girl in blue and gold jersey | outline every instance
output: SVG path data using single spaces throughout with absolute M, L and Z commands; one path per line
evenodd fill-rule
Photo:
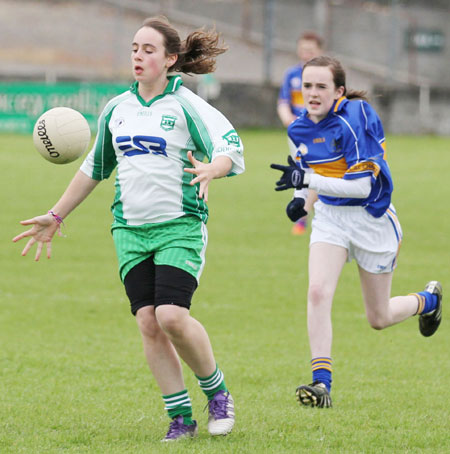
M 275 190 L 311 188 L 317 192 L 319 199 L 315 204 L 310 243 L 308 305 L 307 323 L 312 359 L 312 384 L 298 386 L 296 394 L 300 403 L 307 406 L 331 407 L 330 393 L 332 377 L 331 345 L 332 341 L 331 311 L 333 298 L 342 269 L 346 261 L 357 260 L 367 319 L 374 329 L 383 329 L 418 314 L 420 332 L 425 336 L 432 336 L 441 322 L 442 298 L 442 285 L 437 281 L 428 282 L 424 291 L 396 297 L 390 297 L 393 272 L 402 238 L 401 227 L 391 200 L 393 185 L 390 170 L 386 160 L 384 132 L 380 119 L 365 98 L 365 93 L 347 90 L 344 70 L 337 60 L 323 56 L 311 60 L 304 66 L 302 86 L 305 108 L 288 129 L 288 135 L 297 150 L 296 162 L 289 156 L 287 166 L 272 164 L 272 167 L 283 172 Z M 304 200 L 296 196 L 287 206 L 287 214 L 293 221 L 305 215 Z

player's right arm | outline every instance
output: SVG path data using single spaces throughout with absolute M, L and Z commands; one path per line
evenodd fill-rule
M 296 117 L 292 112 L 289 103 L 285 102 L 279 102 L 277 106 L 277 112 L 280 119 L 283 125 L 287 128 L 296 118 Z
M 60 223 L 88 196 L 101 180 L 108 178 L 116 166 L 117 162 L 114 149 L 112 145 L 112 137 L 109 124 L 114 108 L 123 100 L 133 95 L 128 91 L 112 99 L 105 107 L 98 120 L 98 132 L 93 147 L 80 168 L 59 200 L 48 213 L 21 222 L 22 225 L 31 226 L 31 228 L 13 238 L 13 243 L 29 236 L 28 241 L 22 252 L 23 257 L 27 254 L 33 245 L 37 242 L 37 248 L 35 256 L 37 262 L 40 258 L 44 244 L 46 244 L 47 258 L 51 258 L 51 241 L 56 231 L 60 232 Z
M 291 70 L 288 70 L 285 74 L 282 84 L 279 91 L 277 103 L 277 113 L 282 123 L 286 128 L 296 119 L 296 115 L 292 112 L 291 103 L 291 87 L 290 83 L 291 75 Z
M 47 254 L 47 258 L 51 258 L 51 241 L 56 231 L 59 230 L 60 224 L 58 220 L 62 221 L 71 212 L 88 196 L 100 181 L 91 178 L 79 170 L 70 183 L 63 195 L 50 211 L 49 213 L 19 222 L 25 226 L 31 226 L 31 228 L 13 238 L 13 243 L 27 237 L 30 237 L 22 252 L 22 256 L 26 255 L 34 244 L 37 243 L 37 248 L 35 258 L 37 262 L 40 258 L 44 244 L 46 245 Z

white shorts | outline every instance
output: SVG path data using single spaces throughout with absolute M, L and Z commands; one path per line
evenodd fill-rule
M 323 242 L 344 247 L 348 252 L 348 262 L 355 258 L 356 262 L 365 270 L 372 273 L 387 273 L 393 271 L 396 266 L 397 258 L 402 239 L 402 230 L 392 204 L 383 216 L 376 218 L 371 215 L 362 206 L 337 206 L 325 204 L 319 200 L 314 205 L 315 214 L 312 223 L 312 231 L 310 241 L 310 245 L 317 242 Z

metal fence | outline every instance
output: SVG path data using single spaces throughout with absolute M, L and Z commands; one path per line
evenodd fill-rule
M 278 85 L 282 76 L 280 56 L 286 56 L 285 61 L 295 61 L 296 40 L 303 30 L 317 30 L 325 39 L 327 51 L 341 58 L 346 65 L 369 78 L 416 85 L 426 82 L 431 86 L 450 86 L 450 72 L 447 67 L 450 60 L 450 12 L 447 1 L 437 0 L 422 1 L 302 0 L 146 0 L 49 1 L 0 0 L 0 75 L 40 77 L 44 71 L 47 78 L 124 79 L 128 74 L 129 42 L 135 30 L 146 16 L 163 13 L 184 30 L 205 26 L 216 26 L 231 43 L 229 52 L 241 58 L 239 70 L 234 72 L 234 80 L 265 80 Z M 248 56 L 249 66 L 239 53 L 240 47 Z
M 447 98 L 436 94 L 450 91 L 450 45 L 450 11 L 446 0 L 220 0 L 41 0 L 0 0 L 0 78 L 7 81 L 27 80 L 54 83 L 58 81 L 107 82 L 128 83 L 131 77 L 129 56 L 132 37 L 144 18 L 155 14 L 165 14 L 180 31 L 182 38 L 195 28 L 216 26 L 229 46 L 229 51 L 219 57 L 216 78 L 225 83 L 278 87 L 286 69 L 298 61 L 295 53 L 297 37 L 305 30 L 314 30 L 325 38 L 327 52 L 339 58 L 347 70 L 350 86 L 373 92 L 381 87 L 409 93 L 416 112 L 414 123 L 418 129 L 429 124 L 429 118 L 433 113 L 433 103 L 439 102 L 439 115 L 446 111 L 440 100 Z M 450 126 L 443 124 L 439 130 L 448 133 Z M 195 84 L 196 78 L 187 78 L 186 83 Z

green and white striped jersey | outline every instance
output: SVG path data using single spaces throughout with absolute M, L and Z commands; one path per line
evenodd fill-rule
M 187 151 L 191 150 L 197 160 L 210 162 L 217 156 L 228 156 L 233 164 L 229 176 L 242 173 L 244 169 L 243 146 L 240 138 L 229 121 L 217 110 L 187 88 L 182 86 L 181 76 L 169 76 L 169 83 L 164 93 L 146 102 L 139 96 L 137 82 L 126 92 L 114 98 L 107 104 L 99 118 L 97 136 L 93 147 L 81 167 L 81 171 L 93 179 L 100 180 L 108 178 L 117 166 L 115 198 L 112 207 L 115 222 L 131 225 L 163 222 L 186 215 L 196 215 L 206 223 L 209 211 L 203 200 L 198 198 L 199 184 L 190 187 L 189 183 L 194 176 L 184 171 L 184 167 L 193 167 L 187 158 Z

